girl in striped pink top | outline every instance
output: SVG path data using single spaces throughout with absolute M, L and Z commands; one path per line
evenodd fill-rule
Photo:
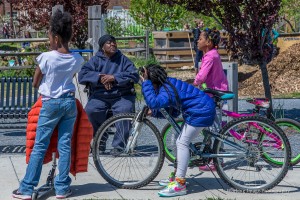
M 201 86 L 205 83 L 207 88 L 226 91 L 228 90 L 228 82 L 222 66 L 221 59 L 219 54 L 217 50 L 218 45 L 220 41 L 220 34 L 218 31 L 214 31 L 210 29 L 206 29 L 205 31 L 202 31 L 198 41 L 198 45 L 197 45 L 199 50 L 203 51 L 204 57 L 203 55 L 201 66 L 199 71 L 194 81 L 194 85 Z

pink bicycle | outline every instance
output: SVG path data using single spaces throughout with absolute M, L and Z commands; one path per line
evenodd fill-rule
M 294 165 L 298 164 L 300 161 L 300 149 L 299 145 L 300 137 L 300 123 L 295 120 L 287 118 L 280 118 L 275 120 L 275 122 L 284 132 L 287 136 L 290 142 L 292 154 L 291 157 L 291 164 Z M 164 145 L 165 155 L 168 160 L 175 163 L 176 155 L 176 140 L 178 135 L 172 126 L 168 122 L 161 131 L 163 139 Z M 255 106 L 252 113 L 237 113 L 226 110 L 222 110 L 222 115 L 226 117 L 233 118 L 238 118 L 252 116 L 256 116 L 260 114 L 268 112 L 269 104 L 269 100 L 265 98 L 253 98 L 245 100 Z M 223 99 L 218 96 L 221 91 L 206 89 L 205 92 L 213 94 L 215 99 L 216 105 L 220 107 L 224 99 L 229 99 L 233 98 L 233 94 L 229 92 L 223 94 Z M 267 162 L 273 165 L 283 165 L 282 161 L 278 160 L 274 155 L 265 152 L 262 156 L 266 159 Z M 273 138 L 274 139 L 273 143 L 274 147 L 280 148 L 281 142 Z M 201 142 L 205 136 L 203 134 L 199 134 L 199 136 L 196 140 L 197 142 Z M 184 122 L 182 118 L 180 118 L 175 121 L 181 126 Z M 264 128 L 252 123 L 251 125 L 256 127 L 258 130 L 263 131 L 262 128 Z M 231 134 L 238 140 L 243 140 L 242 136 Z M 190 164 L 191 167 L 195 166 L 199 166 L 197 162 L 191 161 Z M 223 126 L 228 122 L 222 121 L 220 126 Z M 264 139 L 265 134 L 262 134 L 262 138 L 260 140 Z M 257 143 L 259 141 L 252 141 L 253 143 Z M 205 130 L 205 132 L 209 130 Z

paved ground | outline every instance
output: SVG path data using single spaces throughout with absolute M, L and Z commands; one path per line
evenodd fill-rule
M 201 173 L 196 168 L 188 170 L 188 195 L 173 199 L 208 199 L 206 198 L 237 199 L 247 200 L 254 199 L 269 200 L 292 199 L 300 199 L 299 175 L 300 169 L 297 165 L 293 170 L 290 170 L 284 180 L 275 188 L 263 194 L 250 194 L 231 191 L 218 177 L 216 180 L 210 172 Z M 163 199 L 158 197 L 157 193 L 162 187 L 158 186 L 158 180 L 167 176 L 172 168 L 171 164 L 166 161 L 165 162 L 162 170 L 155 180 L 145 187 L 135 190 L 130 190 L 118 189 L 106 182 L 99 174 L 95 168 L 91 157 L 88 168 L 88 172 L 78 174 L 76 178 L 72 177 L 73 180 L 71 188 L 73 191 L 73 195 L 68 199 L 151 199 Z M 12 190 L 17 188 L 21 179 L 23 178 L 26 166 L 25 163 L 25 156 L 18 154 L 2 154 L 0 157 L 0 183 L 1 187 L 0 198 L 2 200 L 7 200 L 12 199 L 11 194 Z M 44 184 L 51 164 L 44 165 L 40 183 L 40 184 Z M 53 191 L 46 197 L 40 199 L 55 199 Z M 222 186 L 217 182 L 221 182 Z
M 244 199 L 242 200 L 255 199 L 275 200 L 284 199 L 300 199 L 299 175 L 300 171 L 299 165 L 292 170 L 290 170 L 284 180 L 275 188 L 263 194 L 254 194 L 235 192 L 224 184 L 219 177 L 216 180 L 210 172 L 201 172 L 196 168 L 188 170 L 188 195 L 173 199 L 205 199 L 209 198 L 222 199 Z M 73 195 L 68 199 L 151 199 L 163 199 L 158 197 L 157 193 L 162 187 L 158 186 L 158 180 L 167 177 L 172 167 L 166 160 L 162 170 L 155 180 L 145 187 L 135 190 L 129 190 L 119 189 L 107 183 L 99 174 L 95 168 L 91 157 L 88 168 L 88 172 L 78 174 L 76 178 L 74 176 L 71 188 L 73 191 Z M 0 184 L 1 186 L 0 199 L 7 200 L 12 199 L 11 194 L 12 190 L 17 188 L 21 179 L 23 178 L 26 168 L 24 155 L 16 154 L 11 155 L 9 154 L 1 155 L 0 156 Z M 45 183 L 47 175 L 51 166 L 50 164 L 46 164 L 43 169 L 40 185 Z M 41 199 L 55 199 L 54 193 L 50 193 L 47 197 Z
M 217 175 L 217 179 L 209 172 L 202 173 L 196 168 L 188 170 L 188 195 L 173 199 L 205 199 L 209 198 L 234 199 L 240 199 L 244 200 L 253 199 L 269 200 L 290 199 L 300 199 L 300 188 L 299 184 L 300 172 L 300 167 L 297 166 L 290 170 L 284 180 L 277 186 L 273 189 L 263 194 L 251 194 L 238 192 L 234 192 L 223 183 Z M 70 199 L 156 199 L 160 199 L 156 193 L 163 187 L 158 186 L 158 180 L 167 177 L 172 168 L 171 164 L 166 161 L 161 172 L 152 183 L 145 187 L 135 190 L 127 190 L 115 188 L 106 182 L 98 173 L 94 166 L 92 158 L 90 158 L 88 172 L 79 174 L 73 178 L 72 186 L 73 194 Z M 0 135 L 0 200 L 7 200 L 11 199 L 11 192 L 18 187 L 20 181 L 24 176 L 26 167 L 24 149 L 25 134 L 24 130 L 13 130 L 1 130 Z M 280 106 L 285 110 L 285 115 L 298 120 L 300 116 L 299 107 L 300 109 L 300 101 L 297 99 L 290 99 L 288 100 L 275 100 L 275 105 Z M 42 174 L 40 184 L 44 184 L 51 165 L 44 165 Z M 253 108 L 244 101 L 239 101 L 239 111 L 246 111 Z M 51 192 L 48 196 L 41 199 L 56 199 Z M 157 119 L 154 124 L 164 124 L 165 122 Z

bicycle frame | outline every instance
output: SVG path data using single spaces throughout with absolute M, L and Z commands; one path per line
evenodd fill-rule
M 267 131 L 256 123 L 249 123 L 249 125 L 253 126 L 263 133 L 264 134 L 273 139 L 274 139 L 275 143 L 273 146 L 269 145 L 271 144 L 265 144 L 263 141 L 263 146 L 265 147 L 273 147 L 279 149 L 283 148 L 282 147 L 282 143 L 280 139 L 275 135 Z M 225 110 L 223 110 L 221 111 L 225 114 L 224 115 L 229 117 L 236 118 L 248 116 L 254 116 L 258 114 L 254 113 L 246 114 L 241 114 Z M 241 135 L 231 130 L 230 133 L 232 136 L 241 141 L 242 139 L 243 141 L 246 137 L 246 135 Z M 245 142 L 249 143 L 258 144 L 258 141 L 252 140 L 245 140 Z
M 243 157 L 243 155 L 237 154 L 220 154 L 202 153 L 203 149 L 200 149 L 200 151 L 197 150 L 194 144 L 190 143 L 189 147 L 195 154 L 203 158 L 223 157 L 236 157 L 240 156 Z M 173 118 L 166 110 L 162 108 L 160 111 L 163 115 L 175 129 L 177 134 L 180 135 L 181 131 L 181 128 L 176 122 Z M 218 134 L 212 133 L 210 132 L 209 134 L 216 139 L 220 140 L 229 145 L 233 147 L 237 148 L 242 151 L 246 153 L 246 150 L 241 146 L 235 143 L 228 140 L 224 139 Z M 205 143 L 205 139 L 209 139 L 207 138 L 205 138 L 203 142 L 204 143 Z M 204 146 L 203 147 L 204 149 Z

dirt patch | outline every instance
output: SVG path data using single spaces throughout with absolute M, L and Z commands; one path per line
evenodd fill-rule
M 295 44 L 285 51 L 281 53 L 270 62 L 267 66 L 269 76 L 272 95 L 285 95 L 295 93 L 300 93 L 300 44 Z M 264 95 L 264 92 L 261 72 L 258 67 L 255 68 L 259 69 L 255 73 L 249 72 L 251 73 L 245 73 L 250 77 L 246 79 L 239 82 L 239 95 L 244 96 L 251 96 Z

